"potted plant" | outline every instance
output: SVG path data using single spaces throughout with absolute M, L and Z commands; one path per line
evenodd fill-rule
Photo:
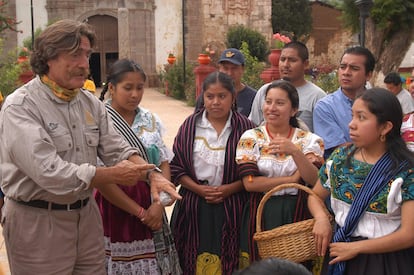
M 273 38 L 273 42 L 271 48 L 272 49 L 282 49 L 286 43 L 292 42 L 290 41 L 292 40 L 288 37 L 279 33 L 275 33 L 272 38 Z
M 271 52 L 268 58 L 272 66 L 278 66 L 279 61 L 281 53 L 281 51 L 285 44 L 291 42 L 291 39 L 288 37 L 279 33 L 275 33 L 272 38 Z
M 167 58 L 167 62 L 171 65 L 175 63 L 176 62 L 176 58 L 174 54 L 173 53 L 169 53 Z
M 22 47 L 19 52 L 18 55 L 18 63 L 22 63 L 28 60 L 29 56 L 29 51 L 26 47 Z
M 22 83 L 26 83 L 32 79 L 34 75 L 30 68 L 29 59 L 29 51 L 26 47 L 22 47 L 19 53 L 17 62 L 21 68 L 21 72 L 19 76 L 19 79 Z
M 270 49 L 270 53 L 268 57 L 269 62 L 271 66 L 271 67 L 266 69 L 261 73 L 260 78 L 266 83 L 267 83 L 280 78 L 279 65 L 279 61 L 281 54 L 282 49 L 286 43 L 292 42 L 290 41 L 292 40 L 288 37 L 279 33 L 275 33 L 272 38 L 272 41 Z
M 211 49 L 210 45 L 208 45 L 199 55 L 198 59 L 197 59 L 200 65 L 206 65 L 210 64 L 211 60 L 211 59 L 210 55 L 215 53 L 215 51 Z

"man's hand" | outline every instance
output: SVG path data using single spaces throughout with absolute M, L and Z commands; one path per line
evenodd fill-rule
M 175 187 L 175 185 L 169 181 L 160 173 L 156 172 L 152 172 L 149 179 L 150 181 L 151 191 L 152 197 L 154 202 L 156 202 L 160 203 L 159 192 L 163 191 L 167 192 L 171 197 L 172 198 L 171 205 L 175 200 L 183 198 L 176 192 Z
M 124 160 L 112 167 L 114 171 L 114 176 L 116 176 L 115 181 L 117 184 L 130 186 L 134 185 L 141 179 L 145 178 L 146 174 L 149 169 L 152 169 L 156 166 L 153 164 L 136 164 L 128 160 Z

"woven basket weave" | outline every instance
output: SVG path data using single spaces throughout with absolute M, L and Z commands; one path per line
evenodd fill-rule
M 276 257 L 286 259 L 295 262 L 301 262 L 313 259 L 317 257 L 313 234 L 312 233 L 314 223 L 314 219 L 310 219 L 280 226 L 268 231 L 262 231 L 261 226 L 262 213 L 264 205 L 274 192 L 276 192 L 286 188 L 295 188 L 300 189 L 317 198 L 318 198 L 322 205 L 324 205 L 318 196 L 309 188 L 299 184 L 293 183 L 288 183 L 277 186 L 266 193 L 260 202 L 257 212 L 256 221 L 256 232 L 253 237 L 257 244 L 260 257 L 262 258 Z M 325 211 L 331 220 L 330 214 L 324 206 Z

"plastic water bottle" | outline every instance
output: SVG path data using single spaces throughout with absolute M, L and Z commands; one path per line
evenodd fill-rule
M 159 194 L 161 204 L 165 206 L 170 204 L 172 200 L 171 196 L 166 192 L 165 191 L 161 191 Z

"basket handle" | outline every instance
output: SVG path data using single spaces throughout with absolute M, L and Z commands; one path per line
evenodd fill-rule
M 267 201 L 272 195 L 274 193 L 283 189 L 289 188 L 293 188 L 300 189 L 317 198 L 322 205 L 325 211 L 325 212 L 331 221 L 331 216 L 327 209 L 326 208 L 324 203 L 323 202 L 315 192 L 309 188 L 303 185 L 295 183 L 286 183 L 277 186 L 268 191 L 261 200 L 258 207 L 256 217 L 256 232 L 261 232 L 261 225 L 262 213 L 264 206 Z

